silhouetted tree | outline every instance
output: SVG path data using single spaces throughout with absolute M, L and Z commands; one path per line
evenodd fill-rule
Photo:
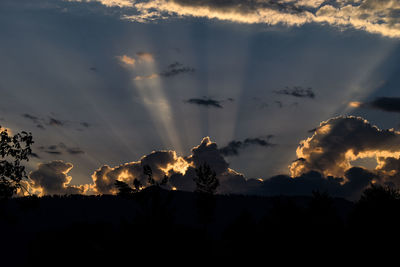
M 379 227 L 383 227 L 387 229 L 393 227 L 397 230 L 398 224 L 400 224 L 400 194 L 398 190 L 385 186 L 373 184 L 365 190 L 359 200 L 356 204 L 351 217 L 351 223 L 353 227 L 370 229 Z
M 196 192 L 200 193 L 215 194 L 216 190 L 219 185 L 219 181 L 216 176 L 216 173 L 211 168 L 208 164 L 204 163 L 197 168 L 195 169 L 196 175 L 195 179 L 194 180 L 196 184 Z
M 148 176 L 148 183 L 152 186 L 161 186 L 166 185 L 169 181 L 169 177 L 166 175 L 164 175 L 164 178 L 159 182 L 155 181 L 155 178 L 154 180 L 153 175 L 151 167 L 148 165 L 144 165 L 143 167 L 143 171 L 146 176 Z
M 136 192 L 140 191 L 142 187 L 142 184 L 136 177 L 133 182 L 134 188 L 134 189 Z
M 31 146 L 34 142 L 33 142 L 31 133 L 23 131 L 14 135 L 9 134 L 8 129 L 2 129 L 0 125 L 0 154 L 1 158 L 0 163 L 0 199 L 10 198 L 12 196 L 16 193 L 18 189 L 26 190 L 21 183 L 24 178 L 28 178 L 26 174 L 25 168 L 22 164 L 23 161 L 29 161 L 29 157 L 32 153 Z
M 148 178 L 148 183 L 151 185 L 155 185 L 155 179 L 154 181 L 152 170 L 150 166 L 148 165 L 144 165 L 143 168 L 143 172 Z
M 200 221 L 204 224 L 204 227 L 213 220 L 216 202 L 214 195 L 219 184 L 219 180 L 217 179 L 216 174 L 211 168 L 208 164 L 204 163 L 195 169 L 196 175 L 194 178 L 196 184 L 196 188 L 195 192 L 199 193 L 197 197 L 197 209 Z
M 116 180 L 118 181 L 115 181 L 115 186 L 117 187 L 118 191 L 117 195 L 125 197 L 130 196 L 134 193 L 134 191 L 127 183 L 120 181 Z

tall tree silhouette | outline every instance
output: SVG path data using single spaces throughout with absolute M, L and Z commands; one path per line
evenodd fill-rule
M 206 231 L 207 226 L 214 218 L 215 209 L 216 205 L 216 200 L 214 195 L 219 185 L 219 181 L 216 176 L 216 173 L 211 168 L 208 164 L 204 163 L 195 169 L 197 175 L 193 178 L 196 184 L 196 188 L 195 192 L 199 193 L 197 197 L 197 209 L 200 222 L 204 224 L 204 228 Z
M 152 170 L 150 166 L 148 165 L 144 165 L 143 168 L 143 172 L 148 178 L 148 183 L 151 185 L 155 185 L 155 179 L 154 181 Z
M 1 156 L 0 165 L 0 199 L 10 198 L 16 193 L 18 189 L 26 190 L 22 184 L 22 180 L 28 178 L 26 174 L 25 168 L 22 164 L 23 161 L 29 161 L 29 157 L 32 153 L 31 146 L 34 142 L 31 134 L 24 131 L 13 135 L 6 129 L 0 127 L 0 158 Z
M 153 177 L 153 173 L 151 167 L 148 165 L 144 165 L 143 168 L 143 172 L 148 178 L 148 182 L 150 185 L 151 186 L 157 186 L 157 187 L 165 185 L 169 182 L 169 177 L 166 175 L 165 174 L 162 180 L 157 182 Z
M 216 190 L 217 189 L 219 185 L 219 181 L 216 176 L 216 173 L 211 168 L 208 164 L 204 163 L 197 168 L 195 169 L 196 173 L 196 178 L 195 176 L 194 180 L 196 184 L 196 192 L 200 193 L 215 194 Z

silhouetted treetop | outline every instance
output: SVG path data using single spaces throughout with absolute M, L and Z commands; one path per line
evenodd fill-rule
M 34 142 L 31 133 L 23 131 L 12 136 L 7 129 L 3 129 L 0 125 L 0 154 L 1 158 L 0 163 L 0 198 L 2 199 L 11 197 L 20 189 L 26 190 L 21 183 L 24 178 L 28 178 L 26 174 L 25 168 L 22 164 L 23 161 L 29 161 L 29 157 L 32 153 L 31 146 Z
M 197 168 L 195 169 L 196 173 L 196 176 L 194 177 L 194 181 L 196 184 L 196 192 L 203 193 L 211 194 L 215 194 L 216 191 L 219 185 L 219 181 L 216 176 L 216 173 L 211 168 L 208 164 L 204 163 Z
M 134 191 L 127 183 L 117 180 L 115 182 L 115 186 L 117 187 L 118 191 L 117 195 L 126 197 L 131 195 L 135 192 Z

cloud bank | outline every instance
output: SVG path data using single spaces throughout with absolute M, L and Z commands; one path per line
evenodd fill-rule
M 223 1 L 207 0 L 147 0 L 143 1 L 123 0 L 68 0 L 78 2 L 98 2 L 108 7 L 119 7 L 125 10 L 123 19 L 139 22 L 146 22 L 163 19 L 189 17 L 214 19 L 238 23 L 275 25 L 280 24 L 288 26 L 299 26 L 308 23 L 314 23 L 342 28 L 351 28 L 390 37 L 400 38 L 400 15 L 399 17 L 400 2 L 396 0 L 276 0 L 227 0 Z
M 113 167 L 106 165 L 102 166 L 93 173 L 92 178 L 93 183 L 89 185 L 74 186 L 70 184 L 72 178 L 67 173 L 73 168 L 72 164 L 59 161 L 40 164 L 37 170 L 30 173 L 31 187 L 42 194 L 66 194 L 85 193 L 90 188 L 97 194 L 116 194 L 115 181 L 123 181 L 132 187 L 134 179 L 138 179 L 144 187 L 149 186 L 147 178 L 143 172 L 143 167 L 148 164 L 153 172 L 154 179 L 159 182 L 166 174 L 170 179 L 166 188 L 188 191 L 195 191 L 195 184 L 193 180 L 196 174 L 195 169 L 207 162 L 215 172 L 221 184 L 216 193 L 223 194 L 243 194 L 268 196 L 281 195 L 310 195 L 314 190 L 325 191 L 334 196 L 344 197 L 350 199 L 357 199 L 363 190 L 372 183 L 377 183 L 394 187 L 400 187 L 400 133 L 393 130 L 382 130 L 359 117 L 348 116 L 333 118 L 323 122 L 314 131 L 312 136 L 300 142 L 296 152 L 298 158 L 289 166 L 291 175 L 280 175 L 264 179 L 247 178 L 242 174 L 230 168 L 228 163 L 224 157 L 227 148 L 220 148 L 206 136 L 200 144 L 192 149 L 190 156 L 181 157 L 174 151 L 154 151 L 138 160 Z M 241 141 L 241 146 L 232 147 L 241 150 L 242 146 L 253 145 L 270 146 L 269 139 L 258 139 L 254 138 Z M 367 168 L 353 165 L 354 160 L 373 157 L 376 161 L 376 166 Z

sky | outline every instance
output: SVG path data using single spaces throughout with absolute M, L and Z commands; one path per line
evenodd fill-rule
M 157 177 L 167 173 L 171 178 L 173 188 L 193 191 L 194 168 L 206 160 L 213 167 L 222 181 L 220 192 L 270 194 L 281 193 L 298 194 L 320 187 L 340 196 L 353 197 L 372 181 L 397 186 L 400 168 L 400 133 L 399 62 L 400 56 L 400 1 L 396 0 L 153 0 L 142 1 L 125 0 L 1 0 L 0 5 L 0 124 L 15 133 L 23 130 L 32 132 L 34 139 L 34 155 L 27 165 L 32 189 L 42 194 L 67 193 L 115 193 L 112 185 L 116 179 L 131 182 L 137 176 L 144 181 L 142 167 L 145 161 L 151 165 Z

